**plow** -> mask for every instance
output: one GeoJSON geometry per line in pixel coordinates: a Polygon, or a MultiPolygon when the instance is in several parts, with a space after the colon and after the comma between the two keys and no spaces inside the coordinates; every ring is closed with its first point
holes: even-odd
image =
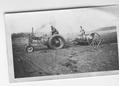
{"type": "Polygon", "coordinates": [[[95,33],[86,34],[83,36],[80,35],[76,37],[73,41],[74,42],[72,43],[77,45],[78,44],[83,44],[81,43],[86,44],[87,44],[92,47],[94,48],[98,48],[103,42],[104,40],[98,33],[94,32],[95,33]]]}

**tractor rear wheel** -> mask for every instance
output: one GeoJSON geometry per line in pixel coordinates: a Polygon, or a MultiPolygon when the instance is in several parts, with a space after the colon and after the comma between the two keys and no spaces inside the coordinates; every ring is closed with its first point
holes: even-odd
{"type": "Polygon", "coordinates": [[[52,49],[59,49],[63,48],[65,44],[65,40],[64,39],[61,35],[57,34],[56,34],[52,36],[51,36],[48,41],[48,47],[52,49]]]}

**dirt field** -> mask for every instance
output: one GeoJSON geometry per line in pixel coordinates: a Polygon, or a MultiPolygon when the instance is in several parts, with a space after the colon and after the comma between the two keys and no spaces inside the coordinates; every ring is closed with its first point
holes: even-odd
{"type": "Polygon", "coordinates": [[[94,49],[91,47],[87,45],[83,46],[78,45],[70,47],[57,50],[47,49],[46,47],[42,48],[36,48],[34,52],[30,53],[25,52],[24,47],[24,46],[22,43],[18,45],[14,43],[13,46],[13,52],[14,66],[15,76],[16,78],[27,77],[41,76],[52,75],[66,74],[77,73],[91,72],[98,71],[119,70],[118,59],[118,51],[117,44],[115,43],[108,44],[104,44],[100,47],[98,49],[94,49]]]}

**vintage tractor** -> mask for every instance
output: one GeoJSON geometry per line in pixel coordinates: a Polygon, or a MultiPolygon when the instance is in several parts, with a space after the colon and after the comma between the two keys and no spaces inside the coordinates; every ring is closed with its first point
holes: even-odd
{"type": "Polygon", "coordinates": [[[39,37],[36,37],[34,34],[33,28],[32,27],[32,32],[33,33],[29,34],[28,45],[26,47],[26,51],[29,52],[33,52],[34,51],[34,47],[33,42],[34,40],[37,41],[38,44],[42,44],[47,46],[48,48],[53,49],[60,49],[64,47],[65,43],[65,41],[63,37],[58,33],[52,34],[49,36],[46,34],[43,35],[39,37]]]}

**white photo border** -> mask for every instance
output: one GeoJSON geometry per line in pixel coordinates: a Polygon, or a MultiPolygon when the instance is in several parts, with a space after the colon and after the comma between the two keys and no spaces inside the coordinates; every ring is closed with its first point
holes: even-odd
{"type": "MultiPolygon", "coordinates": [[[[10,29],[7,29],[6,26],[6,21],[5,22],[5,26],[6,36],[7,53],[8,65],[8,70],[10,83],[17,82],[24,82],[28,81],[26,82],[35,81],[47,80],[62,79],[72,78],[87,77],[97,76],[112,75],[119,74],[119,70],[105,71],[95,72],[81,73],[74,74],[70,74],[62,75],[64,74],[60,75],[45,76],[30,77],[26,78],[15,78],[14,71],[13,58],[12,43],[11,37],[11,33],[10,29]]],[[[119,52],[119,32],[118,34],[119,30],[119,22],[116,23],[117,31],[118,45],[118,54],[119,52]]],[[[6,20],[5,17],[6,14],[20,12],[31,12],[29,11],[8,11],[10,12],[6,12],[2,15],[4,15],[4,21],[5,19],[6,20]]],[[[47,9],[45,10],[34,10],[33,12],[39,11],[43,12],[41,11],[51,11],[47,9]]],[[[118,62],[119,60],[119,53],[118,55],[118,62]]],[[[53,10],[58,10],[56,9],[50,9],[53,10]]],[[[63,8],[64,9],[59,9],[61,10],[65,9],[63,8]]],[[[71,8],[66,8],[69,9],[71,8]]]]}

